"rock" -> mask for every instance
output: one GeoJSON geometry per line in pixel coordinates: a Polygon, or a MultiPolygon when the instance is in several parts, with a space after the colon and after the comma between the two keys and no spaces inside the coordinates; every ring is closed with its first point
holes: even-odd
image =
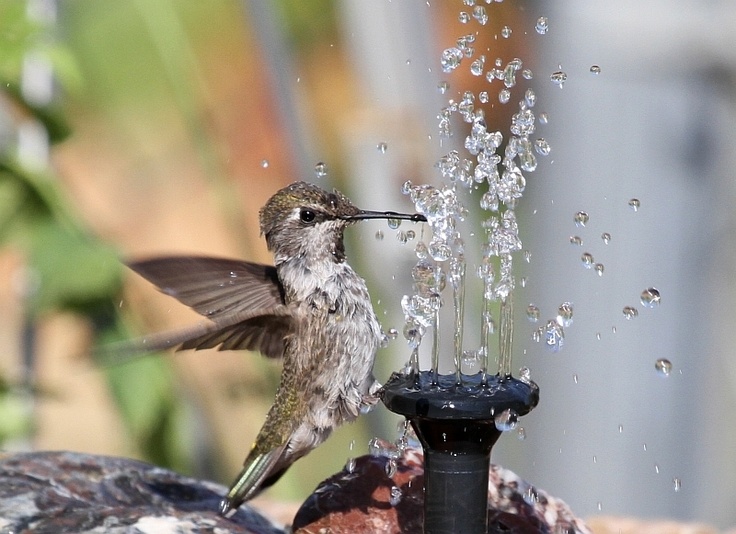
{"type": "MultiPolygon", "coordinates": [[[[397,460],[395,473],[390,478],[385,471],[389,458],[366,456],[357,458],[351,471],[344,470],[324,481],[302,506],[294,519],[293,528],[295,534],[309,534],[319,532],[334,534],[372,534],[376,532],[396,534],[421,534],[423,510],[423,460],[421,450],[408,449],[405,455],[397,460]]],[[[563,533],[591,534],[585,524],[574,516],[566,504],[527,483],[510,471],[492,464],[489,480],[489,532],[503,532],[511,534],[563,533]]]]}
{"type": "Polygon", "coordinates": [[[213,483],[199,481],[135,460],[68,452],[36,452],[0,456],[0,533],[7,534],[35,533],[39,534],[88,533],[120,534],[125,533],[214,533],[284,534],[284,531],[246,505],[242,506],[233,517],[226,519],[218,515],[218,503],[227,488],[213,483]]]}

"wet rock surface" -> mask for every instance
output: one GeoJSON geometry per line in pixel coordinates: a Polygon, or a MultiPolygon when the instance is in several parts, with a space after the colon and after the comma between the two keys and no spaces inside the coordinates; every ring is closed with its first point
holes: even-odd
{"type": "MultiPolygon", "coordinates": [[[[36,452],[0,456],[0,534],[49,533],[109,533],[113,534],[194,533],[225,534],[229,533],[282,534],[286,532],[247,505],[243,505],[231,519],[217,515],[219,500],[226,490],[223,486],[182,476],[171,471],[134,460],[68,452],[36,452]]],[[[391,477],[387,475],[388,457],[366,456],[356,458],[350,471],[344,470],[323,482],[298,510],[293,522],[293,532],[301,534],[327,533],[331,534],[422,533],[423,510],[423,458],[420,450],[410,449],[396,463],[391,477]]],[[[573,515],[565,503],[530,485],[508,470],[492,465],[489,481],[489,531],[511,534],[544,533],[590,533],[587,527],[573,515]]]]}
{"type": "MultiPolygon", "coordinates": [[[[423,458],[420,450],[410,449],[396,462],[396,470],[391,478],[387,474],[388,458],[367,456],[357,458],[351,471],[343,471],[324,481],[304,503],[294,518],[293,527],[295,534],[326,532],[333,534],[368,534],[377,532],[397,534],[421,534],[423,509],[423,458]]],[[[590,532],[583,522],[575,517],[565,503],[536,488],[500,466],[492,465],[489,480],[489,532],[513,534],[563,533],[589,534],[590,532]]]]}
{"type": "Polygon", "coordinates": [[[219,533],[280,534],[284,532],[248,506],[242,506],[233,517],[226,519],[217,514],[219,500],[226,490],[222,486],[185,477],[171,471],[133,460],[68,452],[38,452],[0,456],[0,534],[41,533],[111,533],[219,533]]]}

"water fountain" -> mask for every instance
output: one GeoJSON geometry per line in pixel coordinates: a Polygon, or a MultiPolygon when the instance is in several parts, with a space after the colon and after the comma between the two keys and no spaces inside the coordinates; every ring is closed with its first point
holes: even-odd
{"type": "MultiPolygon", "coordinates": [[[[549,155],[549,146],[544,139],[531,139],[537,119],[533,110],[537,97],[530,87],[524,93],[506,139],[500,131],[488,131],[483,105],[488,102],[488,91],[477,95],[465,90],[459,103],[451,99],[438,115],[440,136],[444,141],[451,136],[453,115],[472,125],[463,145],[470,158],[463,157],[458,150],[451,150],[435,165],[448,183],[439,188],[405,182],[403,190],[426,217],[433,232],[428,244],[420,241],[416,250],[419,261],[412,271],[415,294],[401,299],[406,321],[404,333],[412,352],[404,371],[394,374],[382,390],[385,407],[409,420],[424,449],[425,477],[424,532],[488,532],[487,491],[491,450],[503,431],[515,428],[519,417],[533,409],[539,401],[539,389],[524,369],[519,379],[511,376],[511,354],[513,334],[513,254],[522,250],[514,211],[527,183],[523,173],[533,172],[537,166],[536,155],[549,155]],[[486,237],[477,273],[483,284],[483,296],[480,346],[472,351],[463,350],[466,268],[465,243],[458,229],[467,212],[460,197],[462,189],[473,190],[486,186],[479,204],[487,218],[481,222],[486,237]],[[439,322],[440,296],[449,278],[454,309],[454,373],[440,374],[439,322]],[[419,345],[427,330],[433,333],[431,370],[419,370],[419,345]],[[492,310],[498,306],[499,347],[497,372],[491,373],[489,339],[496,326],[492,310]],[[462,373],[463,363],[470,360],[481,366],[477,373],[462,373]]],[[[442,53],[441,62],[443,72],[452,73],[464,60],[473,59],[469,69],[474,76],[485,75],[489,83],[501,83],[497,99],[503,104],[509,102],[519,76],[530,80],[532,73],[518,57],[504,65],[500,59],[486,72],[486,55],[474,55],[475,33],[468,33],[442,53]]],[[[562,326],[554,321],[538,335],[553,349],[559,348],[563,340],[562,326]]],[[[484,5],[472,7],[472,19],[483,27],[489,19],[484,5]]],[[[546,32],[546,19],[537,21],[537,31],[546,32]]],[[[471,21],[471,14],[462,12],[461,20],[471,21]]]]}

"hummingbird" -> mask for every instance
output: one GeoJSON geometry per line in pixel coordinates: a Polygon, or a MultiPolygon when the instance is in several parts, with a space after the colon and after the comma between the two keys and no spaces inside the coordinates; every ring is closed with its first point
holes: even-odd
{"type": "Polygon", "coordinates": [[[274,266],[236,260],[193,256],[161,257],[130,263],[129,267],[168,294],[208,319],[205,324],[172,334],[155,335],[141,341],[147,351],[175,347],[179,350],[189,349],[252,350],[283,361],[280,382],[272,405],[239,474],[220,503],[219,513],[228,517],[242,504],[276,482],[292,464],[322,443],[338,425],[355,420],[359,414],[376,404],[380,387],[372,372],[375,356],[383,337],[365,282],[346,261],[343,233],[347,226],[364,219],[400,219],[418,222],[427,220],[423,215],[361,210],[337,190],[329,192],[307,182],[295,182],[275,193],[259,212],[260,230],[274,258],[274,266]]]}

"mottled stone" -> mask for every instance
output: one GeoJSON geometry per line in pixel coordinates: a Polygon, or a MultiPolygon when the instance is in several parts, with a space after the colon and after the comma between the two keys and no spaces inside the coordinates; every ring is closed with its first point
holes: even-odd
{"type": "MultiPolygon", "coordinates": [[[[410,449],[397,461],[395,474],[390,478],[386,472],[387,458],[367,456],[357,458],[351,471],[343,471],[324,481],[302,506],[294,519],[293,528],[295,534],[310,534],[322,532],[333,534],[371,534],[377,532],[396,534],[422,533],[423,483],[423,458],[420,450],[410,449]]],[[[501,532],[512,534],[564,533],[591,534],[585,524],[574,516],[566,504],[529,484],[510,471],[491,464],[488,493],[489,501],[489,532],[501,532]]]]}
{"type": "Polygon", "coordinates": [[[39,534],[90,533],[125,534],[170,533],[174,534],[199,533],[224,534],[228,533],[279,534],[285,533],[247,505],[242,506],[233,517],[226,519],[217,514],[218,504],[226,488],[213,483],[199,481],[135,460],[66,452],[37,452],[0,456],[0,534],[34,533],[39,534]]]}

